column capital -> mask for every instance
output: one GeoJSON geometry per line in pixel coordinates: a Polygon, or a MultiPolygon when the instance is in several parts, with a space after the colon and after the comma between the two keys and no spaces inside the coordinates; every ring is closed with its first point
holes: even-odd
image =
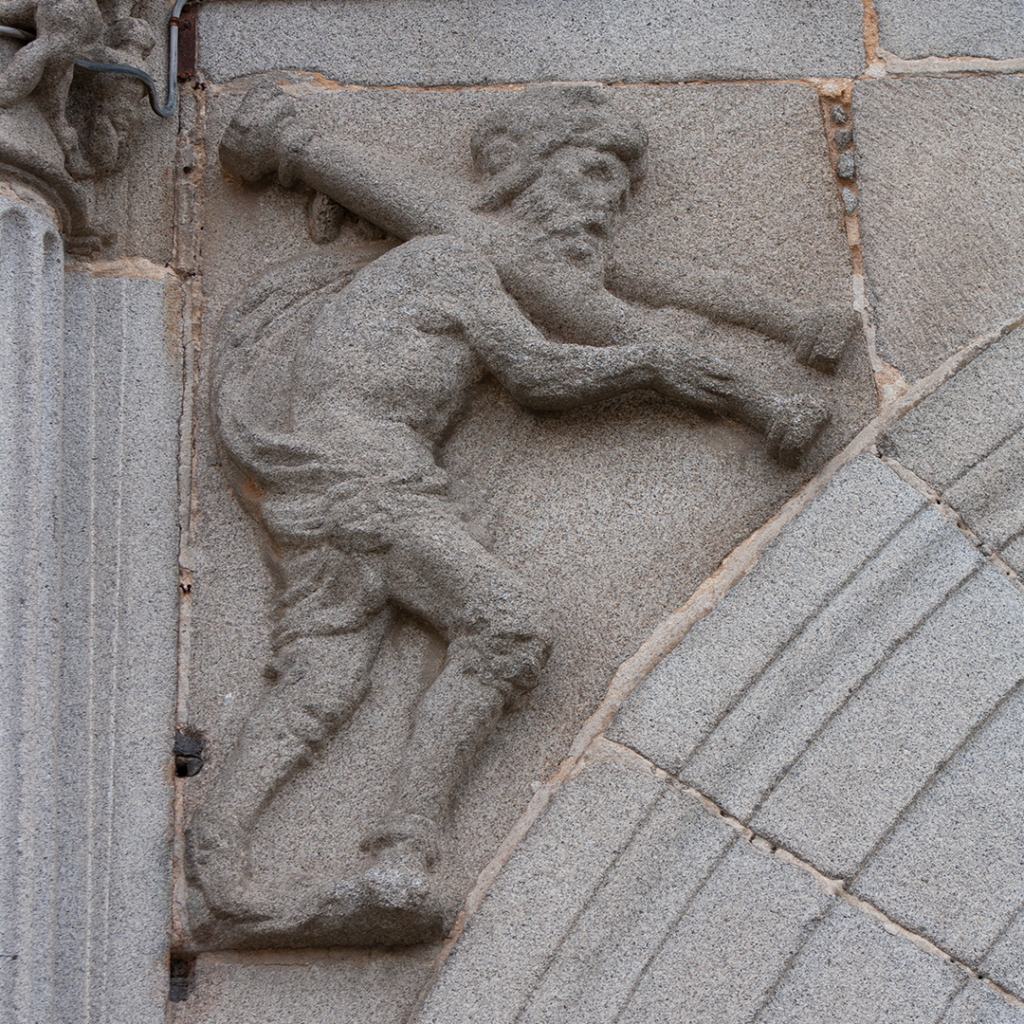
{"type": "Polygon", "coordinates": [[[76,65],[76,61],[138,66],[155,46],[155,35],[146,21],[128,17],[106,22],[92,0],[81,5],[87,10],[73,25],[45,16],[47,0],[38,0],[26,22],[3,27],[23,34],[21,39],[0,32],[0,181],[6,179],[34,190],[54,210],[69,250],[88,250],[111,239],[111,232],[98,222],[93,205],[94,182],[114,174],[123,167],[135,129],[147,110],[145,85],[136,78],[92,70],[76,65]]]}

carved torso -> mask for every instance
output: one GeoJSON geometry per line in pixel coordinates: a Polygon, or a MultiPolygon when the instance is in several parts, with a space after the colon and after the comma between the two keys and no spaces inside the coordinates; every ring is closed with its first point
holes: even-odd
{"type": "MultiPolygon", "coordinates": [[[[480,379],[485,369],[467,341],[467,282],[473,289],[486,280],[484,260],[448,237],[435,237],[406,243],[370,264],[323,310],[307,342],[297,351],[294,366],[293,418],[296,430],[314,432],[323,440],[326,434],[337,451],[348,450],[363,463],[368,449],[381,450],[383,436],[405,439],[400,451],[415,443],[409,432],[420,436],[423,452],[433,462],[432,448],[450,428],[462,406],[469,386],[480,379]]],[[[501,288],[492,271],[492,289],[501,288]]]]}

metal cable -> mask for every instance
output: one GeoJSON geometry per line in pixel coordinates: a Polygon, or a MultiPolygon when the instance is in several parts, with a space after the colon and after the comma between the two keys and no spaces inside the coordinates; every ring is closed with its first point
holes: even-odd
{"type": "MultiPolygon", "coordinates": [[[[137,78],[145,84],[148,90],[151,107],[156,114],[162,117],[169,117],[175,112],[178,98],[177,75],[179,17],[187,0],[176,0],[171,12],[168,37],[167,94],[166,102],[161,104],[156,83],[148,73],[141,69],[129,65],[97,62],[77,58],[74,63],[76,67],[96,72],[122,74],[137,78]]],[[[35,34],[26,30],[0,25],[0,35],[28,42],[35,38],[35,34]]]]}
{"type": "Polygon", "coordinates": [[[34,33],[24,30],[7,26],[0,25],[0,36],[4,36],[23,41],[30,41],[35,38],[34,33]]]}

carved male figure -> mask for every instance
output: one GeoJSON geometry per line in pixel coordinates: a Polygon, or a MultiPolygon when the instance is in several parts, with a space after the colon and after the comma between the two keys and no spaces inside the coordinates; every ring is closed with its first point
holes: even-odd
{"type": "MultiPolygon", "coordinates": [[[[221,163],[229,172],[252,182],[275,172],[286,185],[300,179],[404,241],[366,266],[322,304],[290,361],[288,429],[268,430],[229,370],[213,370],[217,433],[267,538],[267,557],[280,587],[270,687],[246,723],[206,805],[197,812],[189,833],[189,871],[213,917],[256,922],[273,914],[248,888],[248,837],[273,794],[353,713],[365,696],[370,671],[397,608],[434,625],[448,644],[444,665],[419,705],[391,806],[364,828],[363,847],[376,858],[367,871],[310,897],[308,918],[356,921],[368,941],[415,941],[444,932],[454,908],[436,905],[433,877],[439,835],[455,788],[511,699],[537,684],[553,642],[536,599],[511,571],[469,534],[451,502],[437,454],[473,386],[489,371],[524,408],[566,410],[636,389],[652,389],[692,407],[741,419],[763,432],[776,458],[794,465],[818,436],[829,414],[809,397],[788,391],[784,372],[771,381],[747,379],[712,353],[716,324],[677,338],[658,309],[614,295],[606,285],[605,246],[645,165],[647,141],[643,128],[619,115],[600,90],[586,87],[531,89],[480,125],[470,143],[484,189],[474,211],[446,203],[429,181],[341,139],[313,137],[280,89],[257,87],[247,97],[221,144],[221,163]]],[[[827,313],[801,342],[808,361],[833,359],[851,322],[827,313]]],[[[771,309],[740,315],[736,296],[725,289],[691,302],[729,320],[771,326],[771,309]]]]}

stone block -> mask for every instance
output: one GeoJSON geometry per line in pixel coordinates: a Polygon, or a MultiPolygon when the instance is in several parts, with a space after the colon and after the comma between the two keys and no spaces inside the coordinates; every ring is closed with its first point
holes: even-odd
{"type": "Polygon", "coordinates": [[[60,703],[60,622],[63,610],[59,591],[60,545],[56,529],[46,529],[59,505],[62,469],[58,442],[61,414],[63,251],[55,225],[44,212],[4,196],[0,198],[0,439],[2,446],[0,488],[0,612],[2,616],[3,698],[0,702],[0,746],[6,770],[0,819],[0,943],[6,956],[0,963],[0,999],[5,1007],[19,1005],[42,1020],[52,1014],[55,994],[48,978],[57,921],[56,902],[57,857],[54,852],[59,827],[54,740],[60,703]]]}
{"type": "MultiPolygon", "coordinates": [[[[987,951],[1009,926],[1024,905],[1024,820],[1019,801],[1020,779],[1024,772],[1024,755],[1017,740],[1024,725],[1024,698],[1018,688],[969,734],[961,747],[923,790],[876,853],[868,861],[852,885],[852,890],[916,933],[922,934],[978,970],[987,951]]],[[[1003,983],[1000,975],[989,971],[996,983],[1003,983]]]]}
{"type": "Polygon", "coordinates": [[[951,1003],[944,1016],[940,1019],[939,1024],[1017,1024],[1024,1019],[1024,1008],[1013,1004],[1004,997],[981,982],[971,981],[951,1003]]]}
{"type": "Polygon", "coordinates": [[[963,975],[957,967],[914,946],[902,937],[889,934],[880,923],[846,905],[840,905],[814,933],[794,958],[758,1018],[766,1024],[815,1024],[825,1018],[837,1024],[870,1024],[899,1021],[903,1024],[925,1024],[936,1020],[963,985],[963,975]]]}
{"type": "Polygon", "coordinates": [[[936,593],[938,607],[928,612],[893,648],[881,665],[856,689],[838,712],[824,722],[820,733],[777,785],[750,824],[795,851],[832,876],[849,877],[886,834],[934,773],[1024,674],[1024,602],[1010,583],[987,563],[944,594],[936,593]]]}
{"type": "Polygon", "coordinates": [[[82,1002],[106,1003],[109,1019],[160,1020],[166,1006],[172,797],[168,790],[177,682],[178,608],[178,435],[181,406],[181,291],[176,281],[135,278],[93,278],[87,273],[66,274],[64,309],[66,331],[63,442],[68,462],[63,480],[62,517],[66,533],[62,582],[68,607],[81,609],[82,620],[65,619],[63,640],[62,755],[66,815],[58,883],[64,925],[58,934],[66,947],[65,976],[90,979],[69,1003],[65,1019],[86,1019],[82,1002]],[[104,950],[83,942],[77,930],[84,919],[94,934],[107,936],[104,950]]]}
{"type": "MultiPolygon", "coordinates": [[[[553,957],[570,935],[579,917],[605,883],[666,793],[665,785],[643,775],[609,765],[597,767],[561,791],[516,850],[446,963],[442,979],[433,987],[416,1019],[419,1024],[455,1024],[460,1021],[485,1020],[497,1024],[514,1021],[546,974],[553,957]]],[[[711,835],[711,860],[721,845],[711,835]]]]}
{"type": "Polygon", "coordinates": [[[1024,55],[1024,5],[1018,0],[980,0],[964,6],[947,0],[928,0],[916,3],[905,0],[876,0],[875,9],[878,20],[880,47],[904,59],[918,59],[930,56],[945,57],[969,56],[1008,59],[1024,55]]]}
{"type": "Polygon", "coordinates": [[[418,1024],[477,1020],[564,1024],[579,1020],[644,1022],[744,1020],[757,1010],[812,926],[835,900],[820,890],[809,875],[754,850],[690,796],[663,783],[617,767],[599,765],[560,792],[517,850],[468,926],[415,1019],[418,1024]],[[569,878],[563,848],[576,858],[576,871],[569,878]],[[583,835],[590,836],[584,857],[579,844],[583,835]]]}
{"type": "MultiPolygon", "coordinates": [[[[442,449],[441,460],[466,519],[553,613],[548,621],[557,641],[540,687],[520,699],[486,745],[453,807],[452,841],[443,853],[466,888],[529,800],[533,785],[551,772],[618,666],[736,543],[758,525],[874,411],[874,396],[862,349],[853,343],[832,377],[795,364],[784,344],[729,331],[722,351],[748,351],[754,376],[792,369],[792,380],[829,403],[835,419],[810,459],[796,472],[778,468],[755,433],[731,421],[694,414],[649,393],[610,399],[596,407],[562,413],[525,411],[491,380],[480,385],[442,449]]],[[[617,281],[662,279],[674,283],[704,271],[738,273],[753,295],[778,295],[787,309],[848,304],[849,266],[824,146],[817,93],[806,86],[753,84],[612,90],[614,107],[648,126],[650,168],[622,214],[613,254],[617,281]],[[762,154],[740,181],[734,168],[753,147],[762,154]]],[[[357,826],[388,802],[418,696],[443,664],[444,648],[437,634],[411,616],[401,618],[373,668],[370,694],[345,733],[324,744],[308,768],[288,782],[255,829],[255,877],[276,893],[288,887],[291,869],[328,880],[344,879],[367,862],[357,826]]],[[[273,581],[260,563],[260,535],[225,488],[222,459],[210,430],[206,395],[198,395],[199,497],[189,722],[207,738],[207,768],[189,784],[188,810],[202,806],[247,714],[261,696],[273,618],[273,581]]],[[[474,127],[509,98],[506,90],[325,90],[306,82],[290,87],[302,119],[324,130],[344,124],[344,139],[393,154],[395,163],[430,175],[439,197],[471,209],[479,191],[467,146],[474,127]]],[[[316,244],[306,231],[310,189],[245,188],[210,169],[206,176],[204,249],[205,353],[214,349],[218,318],[245,283],[278,262],[318,254],[369,259],[393,248],[361,242],[351,224],[334,240],[316,244]]],[[[225,90],[210,98],[210,137],[219,138],[238,108],[239,96],[225,90]]]]}
{"type": "Polygon", "coordinates": [[[925,499],[904,485],[875,459],[863,456],[839,472],[820,495],[762,555],[756,568],[705,618],[697,623],[679,646],[641,683],[622,707],[608,736],[629,745],[671,773],[683,773],[695,750],[701,747],[747,690],[751,690],[836,593],[840,592],[883,548],[887,539],[897,534],[920,513],[925,499]]]}
{"type": "Polygon", "coordinates": [[[716,821],[692,798],[666,790],[646,820],[638,826],[629,844],[574,922],[526,1002],[519,1018],[526,1024],[561,1021],[571,1014],[590,1021],[612,1020],[622,1011],[666,943],[673,942],[676,928],[736,842],[736,834],[720,821],[716,821]]]}
{"type": "Polygon", "coordinates": [[[982,76],[967,78],[896,78],[856,83],[853,94],[853,121],[856,129],[859,217],[868,297],[876,324],[878,353],[912,381],[924,375],[963,344],[1017,316],[1024,307],[1024,227],[1015,212],[1024,200],[1024,157],[1017,146],[1013,126],[1024,111],[1024,82],[1016,76],[982,76]]]}
{"type": "Polygon", "coordinates": [[[264,956],[206,954],[198,958],[192,971],[187,999],[175,1004],[174,1024],[406,1024],[410,1010],[434,969],[428,958],[436,947],[426,947],[421,958],[402,958],[386,955],[369,955],[364,951],[315,951],[277,952],[269,962],[264,956]]]}
{"type": "MultiPolygon", "coordinates": [[[[630,1024],[671,1024],[683,1020],[701,1024],[714,1024],[723,1020],[752,1020],[814,928],[836,900],[823,892],[807,874],[756,851],[740,839],[686,909],[670,936],[649,964],[619,1018],[604,1018],[630,1024]]],[[[559,1024],[568,1024],[575,1019],[568,1011],[559,1020],[559,1024]]]]}
{"type": "Polygon", "coordinates": [[[980,558],[939,512],[926,507],[878,550],[823,606],[741,695],[708,738],[696,748],[679,775],[735,815],[747,819],[775,787],[820,730],[859,687],[875,673],[896,648],[935,611],[948,593],[979,567],[980,558]]]}
{"type": "Polygon", "coordinates": [[[202,69],[216,81],[281,68],[300,68],[319,72],[339,82],[373,85],[475,85],[542,80],[628,82],[672,82],[697,79],[790,78],[804,75],[855,77],[864,66],[861,7],[852,0],[831,0],[817,5],[768,9],[750,0],[733,0],[721,6],[644,1],[628,6],[567,4],[557,1],[476,4],[471,0],[356,4],[312,2],[241,2],[215,3],[201,9],[202,69]]]}
{"type": "MultiPolygon", "coordinates": [[[[933,777],[1013,689],[1024,667],[1020,652],[1024,605],[1012,584],[982,558],[952,524],[871,457],[863,457],[841,470],[822,494],[780,536],[759,564],[626,701],[609,734],[718,801],[759,833],[804,857],[829,876],[851,877],[921,796],[933,777]],[[806,559],[830,558],[828,574],[806,559]]],[[[986,945],[983,917],[964,905],[961,916],[943,926],[946,938],[970,934],[976,960],[986,945]]],[[[976,819],[963,831],[964,861],[986,849],[986,826],[976,819]]],[[[1005,920],[1017,898],[1012,888],[1003,895],[993,892],[992,920],[1005,920]]],[[[922,870],[905,842],[892,856],[906,858],[905,871],[922,870]]],[[[1014,813],[1006,812],[1004,828],[1014,829],[1014,813]]]]}
{"type": "Polygon", "coordinates": [[[1024,570],[1020,539],[1024,528],[1024,475],[1022,471],[1024,411],[1024,330],[1019,329],[998,340],[894,426],[881,441],[880,449],[903,463],[938,491],[944,502],[955,508],[984,543],[998,552],[1018,571],[1024,570]]]}

